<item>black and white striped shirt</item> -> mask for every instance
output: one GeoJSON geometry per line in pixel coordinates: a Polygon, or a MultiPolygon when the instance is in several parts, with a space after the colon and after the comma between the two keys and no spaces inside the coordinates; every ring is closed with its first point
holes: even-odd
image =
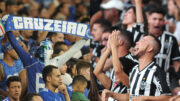
{"type": "Polygon", "coordinates": [[[134,24],[131,28],[127,29],[127,30],[133,33],[133,42],[134,42],[133,46],[134,46],[136,42],[140,40],[145,34],[145,32],[144,28],[145,30],[144,23],[138,23],[134,24]]]}
{"type": "MultiPolygon", "coordinates": [[[[124,68],[123,69],[124,73],[125,72],[128,76],[134,66],[138,64],[138,60],[133,57],[129,52],[128,54],[123,57],[119,58],[119,59],[121,62],[124,68]]],[[[115,82],[116,80],[115,81],[114,69],[112,69],[110,77],[111,80],[115,82]]]]}
{"type": "MultiPolygon", "coordinates": [[[[129,52],[126,56],[122,57],[119,59],[121,62],[123,66],[123,70],[128,76],[130,72],[134,66],[138,64],[138,61],[135,59],[134,58],[129,52]]],[[[123,93],[127,93],[127,87],[126,86],[121,84],[122,83],[117,83],[115,79],[114,70],[113,68],[111,74],[110,78],[112,82],[111,83],[110,90],[114,92],[122,94],[123,93]]],[[[115,100],[114,99],[110,97],[108,100],[109,101],[117,101],[115,100]]]]}
{"type": "Polygon", "coordinates": [[[138,96],[159,96],[163,94],[168,95],[170,95],[171,94],[168,86],[166,80],[166,75],[164,71],[157,65],[156,65],[154,61],[152,62],[142,70],[140,72],[139,69],[139,65],[137,65],[135,66],[130,74],[130,78],[129,76],[130,82],[130,101],[133,97],[138,96]]]}
{"type": "Polygon", "coordinates": [[[101,55],[101,50],[105,47],[103,46],[98,42],[94,42],[92,39],[90,43],[90,48],[93,49],[92,53],[93,57],[92,55],[91,60],[90,62],[93,68],[97,67],[96,66],[96,58],[99,58],[101,55]]]}
{"type": "Polygon", "coordinates": [[[156,54],[158,55],[154,57],[156,58],[156,63],[166,71],[168,70],[173,61],[179,61],[180,59],[180,54],[178,44],[176,38],[173,36],[174,35],[166,31],[164,31],[164,33],[159,37],[158,37],[161,42],[161,49],[159,54],[156,54]]]}

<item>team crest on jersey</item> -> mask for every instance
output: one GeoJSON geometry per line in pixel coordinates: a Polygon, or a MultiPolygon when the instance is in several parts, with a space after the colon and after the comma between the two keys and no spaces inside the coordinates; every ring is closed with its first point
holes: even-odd
{"type": "Polygon", "coordinates": [[[140,89],[143,90],[144,90],[147,84],[145,81],[141,81],[140,85],[140,89]]]}
{"type": "Polygon", "coordinates": [[[167,39],[164,43],[164,48],[166,48],[167,49],[169,45],[168,46],[168,42],[167,39]]]}

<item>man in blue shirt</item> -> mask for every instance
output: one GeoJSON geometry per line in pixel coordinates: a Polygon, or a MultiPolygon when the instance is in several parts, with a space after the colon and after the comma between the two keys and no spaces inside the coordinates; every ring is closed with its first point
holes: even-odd
{"type": "Polygon", "coordinates": [[[20,78],[17,76],[11,76],[13,77],[9,77],[6,82],[7,86],[6,88],[8,92],[8,96],[3,100],[1,101],[20,101],[21,92],[22,88],[20,78]]]}
{"type": "Polygon", "coordinates": [[[3,46],[2,44],[2,50],[4,53],[4,57],[2,61],[0,61],[0,91],[1,95],[7,96],[6,87],[6,80],[11,76],[18,75],[18,74],[23,68],[22,66],[18,66],[16,65],[15,60],[16,60],[18,59],[18,55],[17,54],[9,42],[5,42],[3,46]]]}
{"type": "Polygon", "coordinates": [[[22,48],[20,44],[19,45],[15,37],[12,32],[7,32],[7,35],[11,44],[17,53],[23,64],[25,68],[25,69],[20,72],[20,74],[19,74],[22,81],[22,95],[24,95],[26,91],[29,93],[31,92],[36,93],[38,93],[40,90],[41,89],[45,87],[44,80],[43,82],[42,75],[42,71],[44,67],[44,65],[39,58],[37,58],[33,57],[22,48]]]}
{"type": "MultiPolygon", "coordinates": [[[[43,75],[43,79],[45,83],[45,87],[47,88],[45,88],[39,93],[43,100],[44,101],[63,101],[61,97],[57,95],[58,94],[54,91],[59,87],[57,86],[62,85],[62,81],[60,80],[62,80],[60,76],[61,76],[61,74],[58,68],[54,66],[50,65],[49,65],[45,67],[44,68],[42,74],[43,75]]],[[[69,98],[69,96],[67,92],[67,90],[64,94],[65,98],[69,98]]],[[[70,99],[66,99],[66,101],[70,101],[70,99]]]]}

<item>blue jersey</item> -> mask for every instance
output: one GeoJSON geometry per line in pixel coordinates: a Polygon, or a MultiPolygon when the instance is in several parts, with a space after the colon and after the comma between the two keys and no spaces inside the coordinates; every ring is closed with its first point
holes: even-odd
{"type": "MultiPolygon", "coordinates": [[[[57,93],[57,95],[63,100],[61,101],[66,101],[65,98],[64,94],[63,94],[60,92],[57,93]]],[[[71,90],[66,86],[68,93],[68,94],[72,94],[71,90]]],[[[70,96],[69,95],[69,97],[70,97],[70,96]]]]}
{"type": "MultiPolygon", "coordinates": [[[[71,98],[73,92],[72,83],[67,87],[68,89],[67,88],[70,98],[71,98]]],[[[85,88],[84,94],[87,99],[88,97],[88,90],[89,89],[85,88]]]]}
{"type": "Polygon", "coordinates": [[[40,96],[42,97],[43,101],[65,101],[59,96],[57,95],[59,94],[54,93],[48,89],[46,88],[45,88],[39,92],[40,96]]]}
{"type": "Polygon", "coordinates": [[[15,67],[20,67],[17,69],[21,69],[18,71],[21,71],[24,67],[22,62],[19,58],[13,62],[15,62],[15,67]]]}
{"type": "MultiPolygon", "coordinates": [[[[0,45],[0,60],[3,60],[4,53],[2,51],[2,44],[1,44],[0,45]]],[[[0,37],[0,44],[2,40],[4,37],[0,37]]]]}
{"type": "Polygon", "coordinates": [[[24,37],[20,35],[19,37],[19,41],[20,39],[25,45],[30,47],[29,53],[33,56],[35,56],[35,53],[38,47],[37,45],[36,47],[36,40],[35,40],[31,38],[30,37],[29,41],[24,40],[24,37]]]}
{"type": "Polygon", "coordinates": [[[0,61],[1,66],[2,65],[4,72],[4,77],[3,81],[0,82],[0,89],[4,89],[2,90],[6,91],[6,80],[11,76],[18,76],[18,74],[22,68],[23,67],[16,67],[15,62],[13,66],[10,66],[5,63],[6,62],[0,61]]]}
{"type": "Polygon", "coordinates": [[[6,98],[1,101],[10,101],[9,97],[7,96],[6,98]]]}
{"type": "Polygon", "coordinates": [[[44,88],[45,86],[44,82],[42,78],[42,71],[44,67],[44,63],[43,65],[39,60],[39,59],[33,57],[25,51],[17,41],[15,37],[12,33],[13,32],[8,32],[7,34],[10,42],[13,47],[17,53],[23,64],[26,69],[27,73],[27,81],[28,85],[27,86],[28,90],[27,88],[28,93],[32,92],[35,93],[39,93],[40,89],[44,88]]]}

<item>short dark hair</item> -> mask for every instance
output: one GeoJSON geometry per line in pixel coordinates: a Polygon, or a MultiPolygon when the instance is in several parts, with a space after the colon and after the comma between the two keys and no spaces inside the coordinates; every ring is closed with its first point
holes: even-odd
{"type": "Polygon", "coordinates": [[[61,46],[62,45],[67,45],[63,42],[58,42],[56,43],[55,44],[53,50],[54,50],[53,53],[53,57],[52,55],[53,58],[57,56],[57,54],[58,54],[62,51],[66,51],[62,49],[61,46]]]}
{"type": "Polygon", "coordinates": [[[126,8],[126,12],[131,9],[133,9],[133,11],[136,17],[136,10],[135,6],[128,6],[130,7],[126,8]]]}
{"type": "Polygon", "coordinates": [[[159,39],[153,35],[151,34],[146,35],[149,36],[153,37],[153,38],[157,44],[157,53],[156,51],[155,55],[159,53],[161,48],[161,43],[159,39]]]}
{"type": "Polygon", "coordinates": [[[57,42],[56,44],[55,42],[54,49],[54,53],[52,54],[57,54],[61,51],[65,51],[59,47],[62,45],[66,45],[65,42],[57,42]]]}
{"type": "Polygon", "coordinates": [[[79,74],[81,69],[88,68],[92,67],[90,66],[92,65],[88,62],[82,60],[80,61],[76,64],[77,75],[78,74],[79,74]]]}
{"type": "Polygon", "coordinates": [[[51,39],[52,37],[57,35],[57,33],[55,32],[49,32],[47,36],[48,37],[51,39]]]}
{"type": "Polygon", "coordinates": [[[128,49],[130,49],[132,45],[133,46],[134,45],[133,38],[133,33],[126,30],[122,30],[124,29],[120,30],[120,37],[123,36],[127,42],[126,47],[128,49]]]}
{"type": "Polygon", "coordinates": [[[151,15],[153,13],[159,13],[163,15],[164,17],[166,13],[163,7],[159,5],[154,4],[151,8],[150,10],[149,8],[149,15],[151,15]]]}
{"type": "Polygon", "coordinates": [[[109,20],[103,19],[100,19],[96,20],[93,24],[93,25],[96,24],[100,24],[100,25],[103,30],[103,32],[111,32],[112,30],[112,26],[111,22],[107,21],[109,20]]]}
{"type": "Polygon", "coordinates": [[[6,3],[6,7],[10,5],[17,5],[17,4],[16,0],[7,0],[6,3]]]}
{"type": "Polygon", "coordinates": [[[46,80],[47,76],[48,76],[52,73],[53,69],[58,69],[58,67],[51,65],[47,65],[49,66],[45,66],[42,72],[44,82],[46,83],[47,81],[46,80]]]}
{"type": "Polygon", "coordinates": [[[17,76],[13,76],[9,77],[6,81],[6,86],[9,87],[10,87],[10,83],[13,82],[21,82],[21,79],[17,76]]]}
{"type": "Polygon", "coordinates": [[[29,93],[24,97],[23,101],[33,101],[33,97],[36,96],[41,96],[39,94],[35,93],[29,93]]]}
{"type": "Polygon", "coordinates": [[[84,76],[80,75],[78,75],[74,77],[73,80],[72,85],[76,84],[77,82],[86,83],[87,81],[87,80],[84,76]]]}

